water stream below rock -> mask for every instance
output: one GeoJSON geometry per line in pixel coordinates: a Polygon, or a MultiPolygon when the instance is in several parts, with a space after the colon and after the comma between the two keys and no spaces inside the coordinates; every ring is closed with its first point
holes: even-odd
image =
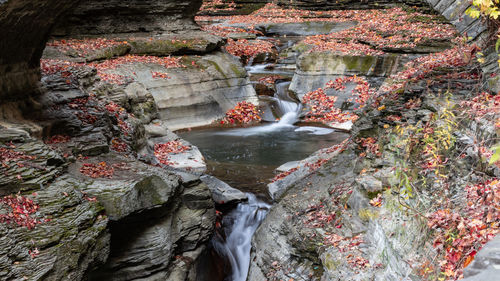
{"type": "MultiPolygon", "coordinates": [[[[276,82],[274,96],[267,99],[273,102],[266,120],[275,120],[276,116],[279,120],[254,127],[226,129],[221,128],[196,129],[179,133],[182,138],[197,146],[205,157],[207,165],[207,173],[242,191],[247,192],[248,201],[239,203],[235,208],[224,213],[221,224],[212,239],[202,264],[204,273],[199,276],[198,281],[246,281],[250,262],[251,239],[254,233],[265,217],[271,206],[267,185],[275,175],[275,169],[284,163],[303,159],[316,151],[342,142],[348,135],[329,128],[297,125],[302,106],[288,91],[290,82],[285,79],[276,82]]],[[[289,78],[293,76],[293,69],[285,64],[274,64],[270,68],[268,64],[263,63],[246,67],[250,75],[261,75],[279,74],[289,78]]],[[[277,45],[277,49],[289,47],[299,40],[295,38],[285,40],[277,45]]]]}

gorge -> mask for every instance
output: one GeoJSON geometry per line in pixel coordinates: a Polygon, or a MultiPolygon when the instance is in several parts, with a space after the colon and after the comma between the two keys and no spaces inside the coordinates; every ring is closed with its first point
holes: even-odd
{"type": "Polygon", "coordinates": [[[471,3],[451,0],[286,1],[117,0],[0,0],[0,280],[190,280],[194,281],[339,280],[495,280],[499,270],[500,180],[499,152],[500,107],[497,53],[494,48],[499,22],[465,15],[471,3]]]}

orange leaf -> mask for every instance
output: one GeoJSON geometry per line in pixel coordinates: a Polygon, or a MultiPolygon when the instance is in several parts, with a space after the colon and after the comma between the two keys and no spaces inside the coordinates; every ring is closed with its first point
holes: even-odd
{"type": "Polygon", "coordinates": [[[464,268],[468,266],[474,259],[474,256],[473,255],[469,255],[465,261],[464,264],[464,268]]]}

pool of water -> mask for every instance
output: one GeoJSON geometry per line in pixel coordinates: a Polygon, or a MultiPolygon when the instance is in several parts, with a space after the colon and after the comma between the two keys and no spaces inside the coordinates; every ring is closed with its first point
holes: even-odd
{"type": "Polygon", "coordinates": [[[193,130],[188,132],[179,133],[180,136],[199,148],[206,159],[208,169],[208,173],[226,182],[232,186],[246,192],[251,192],[261,197],[267,197],[267,190],[266,186],[274,176],[274,169],[286,162],[303,159],[316,151],[339,143],[347,138],[347,134],[335,131],[331,129],[315,127],[299,127],[287,124],[279,124],[275,123],[256,127],[232,129],[222,129],[218,128],[193,130]]]}

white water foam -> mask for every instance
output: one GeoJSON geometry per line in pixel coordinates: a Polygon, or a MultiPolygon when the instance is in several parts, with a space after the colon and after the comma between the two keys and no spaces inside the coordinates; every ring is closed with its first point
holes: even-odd
{"type": "Polygon", "coordinates": [[[230,229],[226,229],[226,240],[215,247],[220,254],[228,259],[231,265],[232,271],[230,281],[245,281],[247,277],[250,263],[251,238],[269,211],[270,205],[258,200],[255,195],[248,193],[248,201],[240,204],[232,211],[224,217],[224,221],[232,222],[230,229]]]}
{"type": "Polygon", "coordinates": [[[295,128],[295,132],[307,132],[314,135],[327,135],[332,133],[336,131],[334,129],[318,127],[304,126],[306,127],[300,127],[296,129],[295,128]]]}

